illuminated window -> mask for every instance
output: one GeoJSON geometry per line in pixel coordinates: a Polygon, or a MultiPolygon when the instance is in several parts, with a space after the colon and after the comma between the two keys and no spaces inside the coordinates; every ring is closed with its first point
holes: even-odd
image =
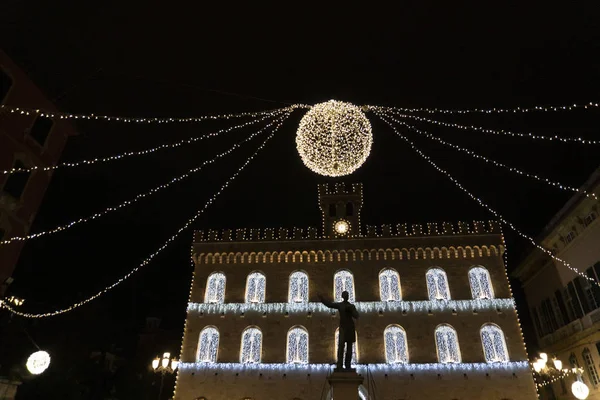
{"type": "Polygon", "coordinates": [[[309,287],[308,275],[304,272],[300,271],[296,271],[291,274],[289,279],[288,302],[291,303],[308,303],[309,287]]]}
{"type": "Polygon", "coordinates": [[[400,282],[400,278],[396,270],[388,268],[381,271],[379,275],[380,295],[382,301],[402,301],[400,282]]]}
{"type": "Polygon", "coordinates": [[[346,290],[349,294],[349,301],[354,303],[355,299],[354,282],[352,273],[346,270],[340,270],[335,274],[334,279],[334,299],[338,302],[342,301],[342,292],[346,290]]]}
{"type": "Polygon", "coordinates": [[[242,334],[242,338],[240,354],[240,363],[260,363],[261,359],[262,343],[262,333],[259,328],[250,327],[246,328],[242,334]]]}
{"type": "Polygon", "coordinates": [[[489,273],[484,267],[479,266],[472,268],[469,272],[469,278],[471,289],[473,299],[494,299],[494,293],[489,273]]]}
{"type": "MultiPolygon", "coordinates": [[[[357,352],[358,346],[358,338],[356,334],[355,340],[357,340],[353,343],[352,356],[351,365],[356,365],[358,362],[358,355],[357,357],[358,351],[357,352]]],[[[335,332],[335,338],[334,355],[334,359],[337,360],[338,343],[339,337],[339,328],[337,328],[335,332]]]]}
{"type": "Polygon", "coordinates": [[[386,363],[408,363],[408,355],[406,334],[403,328],[398,325],[390,325],[384,330],[384,335],[386,358],[386,363]]]}
{"type": "Polygon", "coordinates": [[[482,327],[480,332],[481,336],[482,345],[486,362],[508,362],[509,358],[504,335],[501,329],[497,326],[493,324],[487,324],[482,327]]]}
{"type": "Polygon", "coordinates": [[[435,331],[435,338],[438,357],[438,361],[441,363],[461,363],[461,355],[456,330],[449,325],[439,325],[435,331]]]}
{"type": "Polygon", "coordinates": [[[265,301],[266,277],[262,273],[258,272],[254,272],[248,275],[246,286],[246,294],[245,299],[246,303],[264,303],[265,301]]]}
{"type": "Polygon", "coordinates": [[[448,282],[446,273],[442,269],[438,268],[432,268],[427,271],[426,276],[427,287],[428,289],[429,300],[450,300],[450,294],[448,282]]]}
{"type": "Polygon", "coordinates": [[[300,326],[292,328],[288,331],[287,340],[287,363],[307,364],[308,363],[309,339],[307,330],[304,327],[300,326]]]}
{"type": "Polygon", "coordinates": [[[226,279],[224,274],[219,272],[215,272],[210,275],[207,280],[205,295],[205,303],[224,303],[226,279]]]}
{"type": "Polygon", "coordinates": [[[218,348],[219,342],[219,333],[217,329],[213,327],[206,327],[200,332],[198,347],[197,352],[196,361],[199,362],[215,363],[217,359],[218,348]]]}
{"type": "Polygon", "coordinates": [[[591,353],[589,349],[585,348],[582,354],[586,367],[590,379],[594,386],[596,386],[600,383],[600,379],[591,353]]]}

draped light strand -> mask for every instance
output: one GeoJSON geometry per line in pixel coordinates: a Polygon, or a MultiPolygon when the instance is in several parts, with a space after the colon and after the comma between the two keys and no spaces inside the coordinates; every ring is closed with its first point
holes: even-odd
{"type": "Polygon", "coordinates": [[[284,122],[285,118],[282,118],[274,128],[270,134],[254,153],[247,158],[246,160],[238,169],[220,188],[216,193],[212,195],[202,208],[181,227],[154,252],[145,259],[136,267],[113,283],[83,301],[77,302],[65,308],[50,312],[34,314],[19,311],[10,306],[5,302],[0,302],[0,307],[4,307],[14,314],[28,318],[41,318],[55,316],[71,311],[84,305],[107,293],[129,278],[141,268],[147,265],[185,230],[196,220],[201,216],[204,212],[215,200],[248,165],[258,154],[275,134],[284,122]]]}
{"type": "Polygon", "coordinates": [[[0,112],[7,112],[15,114],[30,116],[32,115],[44,117],[52,119],[64,119],[68,120],[72,119],[89,120],[103,120],[112,122],[135,123],[161,123],[165,124],[172,123],[191,123],[212,120],[249,117],[255,117],[267,114],[272,114],[278,112],[291,112],[298,108],[310,108],[310,105],[294,104],[284,108],[254,112],[248,112],[233,114],[208,115],[196,117],[179,117],[175,118],[171,117],[166,118],[152,117],[125,117],[101,115],[89,114],[79,114],[59,112],[47,112],[43,110],[19,107],[15,107],[7,105],[0,105],[0,112]]]}
{"type": "MultiPolygon", "coordinates": [[[[431,134],[426,131],[417,128],[413,126],[410,129],[432,140],[434,140],[442,144],[467,154],[474,158],[480,159],[487,163],[491,164],[497,167],[501,167],[517,174],[532,178],[563,190],[567,190],[579,193],[593,199],[598,200],[597,196],[593,193],[590,193],[585,190],[573,187],[533,174],[521,170],[491,159],[476,153],[475,152],[457,145],[447,142],[442,139],[431,134]]],[[[389,114],[385,113],[386,116],[396,123],[402,123],[389,114]]]]}
{"type": "Polygon", "coordinates": [[[175,143],[165,144],[152,148],[139,151],[132,151],[110,156],[72,162],[67,162],[55,165],[47,166],[35,166],[28,168],[13,168],[6,170],[0,172],[3,174],[11,174],[19,172],[48,171],[66,167],[75,167],[83,165],[89,165],[108,162],[122,159],[129,156],[147,155],[163,149],[171,148],[175,148],[213,137],[252,125],[287,112],[285,111],[275,111],[261,118],[253,120],[214,132],[180,141],[175,143]]]}
{"type": "MultiPolygon", "coordinates": [[[[416,147],[414,143],[403,135],[380,113],[376,113],[382,120],[388,124],[399,137],[409,144],[409,146],[423,158],[439,172],[443,174],[454,183],[454,184],[482,207],[486,209],[498,218],[500,221],[508,226],[519,235],[526,239],[536,247],[548,255],[585,279],[599,286],[600,284],[594,279],[588,276],[584,273],[573,267],[567,262],[556,256],[549,250],[540,245],[531,237],[524,233],[507,220],[500,214],[469,191],[450,174],[432,161],[429,156],[425,155],[420,149],[416,147]]],[[[413,127],[402,122],[400,124],[409,128],[413,127]]]]}
{"type": "Polygon", "coordinates": [[[514,132],[506,130],[497,130],[471,125],[468,126],[459,124],[442,121],[434,120],[418,116],[398,113],[388,108],[378,107],[372,106],[371,110],[380,112],[391,111],[397,115],[404,118],[408,118],[419,121],[446,127],[451,127],[464,130],[472,130],[489,134],[538,139],[552,141],[558,141],[566,143],[575,142],[583,144],[600,144],[600,140],[590,140],[579,137],[572,138],[557,136],[559,135],[549,136],[538,135],[533,133],[526,133],[514,132]]]}
{"type": "Polygon", "coordinates": [[[167,188],[171,185],[187,178],[192,174],[198,172],[208,165],[229,154],[240,147],[241,145],[250,140],[275,124],[281,122],[287,118],[290,113],[287,113],[286,115],[269,123],[264,127],[241,141],[235,144],[227,150],[217,155],[211,159],[205,161],[200,165],[187,171],[186,173],[171,179],[171,180],[148,191],[137,194],[134,198],[125,201],[115,206],[109,207],[104,210],[91,215],[87,217],[83,217],[65,224],[61,225],[49,230],[23,236],[14,236],[0,242],[0,246],[19,241],[24,241],[59,232],[69,229],[77,225],[91,221],[115,211],[133,204],[144,198],[167,188]]]}
{"type": "MultiPolygon", "coordinates": [[[[467,109],[458,110],[431,108],[412,108],[390,107],[385,107],[394,111],[407,112],[421,112],[433,114],[437,113],[446,114],[458,114],[481,113],[487,114],[504,113],[518,113],[541,112],[547,112],[570,111],[577,109],[591,109],[600,107],[600,103],[590,102],[586,104],[577,104],[558,106],[545,106],[523,107],[511,108],[467,109]]],[[[368,111],[375,106],[365,106],[368,111]]]]}

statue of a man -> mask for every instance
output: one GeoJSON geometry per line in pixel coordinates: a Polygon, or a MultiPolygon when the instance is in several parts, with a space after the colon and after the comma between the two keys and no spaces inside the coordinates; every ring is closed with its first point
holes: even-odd
{"type": "Polygon", "coordinates": [[[349,297],[349,293],[343,290],[342,294],[343,302],[331,302],[324,299],[322,295],[319,295],[319,300],[327,307],[339,310],[339,315],[340,319],[339,326],[338,349],[337,354],[337,368],[342,369],[343,364],[346,369],[351,369],[352,353],[353,344],[355,343],[356,339],[355,324],[354,319],[357,319],[359,316],[358,312],[353,304],[348,301],[349,297]],[[344,354],[344,345],[346,345],[345,358],[343,358],[344,354]]]}

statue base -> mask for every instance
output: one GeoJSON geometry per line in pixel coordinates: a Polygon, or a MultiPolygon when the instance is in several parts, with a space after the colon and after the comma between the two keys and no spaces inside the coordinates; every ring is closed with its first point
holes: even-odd
{"type": "Polygon", "coordinates": [[[364,379],[361,375],[357,374],[355,369],[340,369],[336,368],[330,377],[327,378],[331,388],[333,400],[343,400],[354,399],[358,397],[359,386],[363,383],[364,379]]]}

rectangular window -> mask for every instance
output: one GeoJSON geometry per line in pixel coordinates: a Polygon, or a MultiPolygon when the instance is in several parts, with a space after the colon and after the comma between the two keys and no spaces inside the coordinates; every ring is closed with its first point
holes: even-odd
{"type": "Polygon", "coordinates": [[[552,297],[551,299],[552,307],[554,314],[556,318],[556,322],[558,323],[558,327],[563,327],[566,323],[565,319],[564,319],[562,311],[559,306],[556,297],[552,297]]]}
{"type": "Polygon", "coordinates": [[[0,102],[1,104],[4,100],[13,83],[11,78],[1,67],[0,70],[0,102]]]}
{"type": "Polygon", "coordinates": [[[584,226],[586,226],[586,227],[592,223],[596,218],[596,214],[594,212],[590,212],[584,219],[584,226]]]}
{"type": "Polygon", "coordinates": [[[44,145],[53,125],[53,121],[51,119],[43,117],[37,117],[34,123],[29,132],[29,134],[36,142],[42,146],[44,145]]]}
{"type": "Polygon", "coordinates": [[[550,325],[551,332],[553,332],[559,328],[553,308],[550,299],[545,299],[543,302],[543,306],[548,316],[549,325],[550,325]]]}
{"type": "Polygon", "coordinates": [[[560,290],[556,290],[558,291],[555,291],[555,298],[557,302],[560,311],[562,315],[564,325],[565,324],[567,324],[574,320],[574,319],[573,315],[570,315],[568,311],[562,294],[560,290]]]}
{"type": "Polygon", "coordinates": [[[600,357],[600,342],[596,342],[596,347],[599,355],[600,357]]]}
{"type": "Polygon", "coordinates": [[[542,329],[538,312],[536,308],[535,307],[531,309],[531,314],[534,321],[534,324],[537,331],[539,337],[540,337],[544,336],[542,329]]]}
{"type": "Polygon", "coordinates": [[[584,314],[581,303],[580,303],[576,289],[574,283],[576,280],[569,282],[567,286],[567,291],[569,295],[574,313],[576,317],[577,318],[581,318],[584,314]]]}
{"type": "MultiPolygon", "coordinates": [[[[2,190],[4,192],[16,199],[20,199],[31,174],[31,172],[16,172],[8,176],[6,181],[2,190]]],[[[21,161],[17,160],[14,164],[12,168],[23,169],[28,167],[21,161]]]]}
{"type": "Polygon", "coordinates": [[[573,241],[576,236],[576,233],[574,231],[570,231],[565,237],[565,244],[568,244],[573,241]]]}
{"type": "Polygon", "coordinates": [[[600,307],[600,287],[593,282],[598,281],[593,267],[589,267],[586,271],[586,276],[587,276],[594,281],[583,279],[582,283],[586,293],[586,298],[591,309],[594,310],[600,307]]]}
{"type": "Polygon", "coordinates": [[[583,315],[587,314],[592,311],[592,309],[589,304],[587,298],[586,292],[584,289],[585,282],[588,282],[582,277],[579,276],[573,280],[573,282],[576,292],[576,294],[583,309],[583,315]]]}
{"type": "Polygon", "coordinates": [[[582,355],[583,355],[584,361],[586,365],[590,379],[594,386],[597,386],[600,382],[600,378],[598,375],[593,359],[589,350],[585,349],[582,355]]]}

